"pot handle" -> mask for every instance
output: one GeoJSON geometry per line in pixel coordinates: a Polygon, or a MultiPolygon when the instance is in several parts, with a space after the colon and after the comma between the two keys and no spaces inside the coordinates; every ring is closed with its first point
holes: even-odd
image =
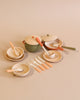
{"type": "Polygon", "coordinates": [[[26,43],[24,39],[22,42],[24,45],[26,43]]]}

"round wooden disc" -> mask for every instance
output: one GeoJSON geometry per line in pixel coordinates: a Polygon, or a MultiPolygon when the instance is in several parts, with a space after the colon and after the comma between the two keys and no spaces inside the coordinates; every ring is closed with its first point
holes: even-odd
{"type": "Polygon", "coordinates": [[[59,62],[62,58],[62,56],[60,52],[53,50],[49,50],[48,52],[56,55],[55,56],[54,58],[49,57],[44,51],[43,56],[43,57],[46,61],[53,62],[59,62]]]}

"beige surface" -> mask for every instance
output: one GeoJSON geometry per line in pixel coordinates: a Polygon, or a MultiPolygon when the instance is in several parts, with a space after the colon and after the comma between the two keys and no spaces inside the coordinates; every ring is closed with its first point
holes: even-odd
{"type": "MultiPolygon", "coordinates": [[[[29,34],[54,33],[58,35],[65,43],[66,45],[71,46],[78,48],[80,47],[80,1],[78,0],[29,0],[0,0],[0,100],[80,100],[80,53],[72,51],[68,51],[68,53],[63,53],[63,57],[64,59],[59,63],[57,63],[53,64],[53,68],[50,69],[45,71],[40,74],[35,71],[29,75],[27,76],[29,77],[21,78],[15,77],[11,74],[6,73],[5,70],[10,67],[17,63],[13,62],[7,61],[4,57],[5,50],[9,48],[9,41],[11,41],[17,46],[19,46],[24,47],[20,40],[22,40],[29,34]]],[[[42,52],[38,53],[34,53],[36,54],[28,53],[27,58],[22,62],[26,63],[31,60],[35,56],[41,53],[42,52]]]]}

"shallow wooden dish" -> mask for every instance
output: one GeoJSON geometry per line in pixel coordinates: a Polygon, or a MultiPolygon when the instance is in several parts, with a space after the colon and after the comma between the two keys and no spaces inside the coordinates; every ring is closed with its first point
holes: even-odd
{"type": "Polygon", "coordinates": [[[47,52],[55,54],[55,57],[53,58],[48,57],[48,56],[44,51],[43,56],[43,57],[46,61],[53,62],[59,62],[62,58],[62,54],[59,52],[54,50],[50,50],[47,52]]]}
{"type": "Polygon", "coordinates": [[[58,47],[59,47],[62,47],[63,43],[61,40],[57,39],[55,41],[57,42],[58,46],[57,48],[55,45],[54,47],[54,41],[46,42],[44,42],[44,45],[47,49],[52,50],[58,50],[58,47]]]}

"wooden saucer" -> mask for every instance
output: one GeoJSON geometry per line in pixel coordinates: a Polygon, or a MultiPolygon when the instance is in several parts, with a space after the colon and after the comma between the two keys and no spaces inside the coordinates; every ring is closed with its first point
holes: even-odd
{"type": "Polygon", "coordinates": [[[50,50],[47,52],[55,54],[55,57],[54,58],[50,58],[44,51],[43,56],[43,57],[46,61],[53,62],[59,62],[62,58],[62,56],[60,52],[54,50],[50,50]]]}

